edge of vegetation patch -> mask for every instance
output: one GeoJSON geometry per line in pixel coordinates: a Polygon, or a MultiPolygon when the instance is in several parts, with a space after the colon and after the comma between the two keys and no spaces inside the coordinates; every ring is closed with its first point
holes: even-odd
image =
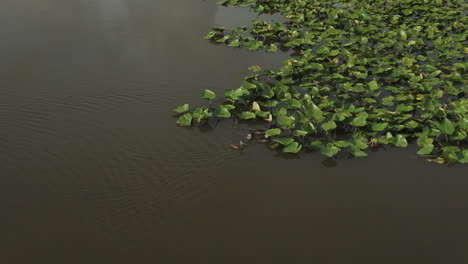
{"type": "MultiPolygon", "coordinates": [[[[208,40],[230,46],[270,52],[293,50],[292,55],[277,72],[255,66],[251,67],[253,74],[245,78],[239,88],[226,91],[222,97],[224,104],[191,108],[187,103],[174,109],[180,115],[177,122],[180,126],[191,126],[209,119],[236,118],[250,120],[264,120],[268,127],[263,136],[263,140],[280,146],[285,153],[296,153],[302,150],[317,150],[330,157],[342,152],[348,152],[357,157],[367,156],[366,149],[384,144],[403,148],[408,146],[408,142],[415,142],[419,147],[418,154],[438,163],[468,163],[468,76],[468,44],[467,40],[468,16],[468,4],[462,0],[377,0],[371,1],[349,0],[223,0],[220,5],[248,7],[259,13],[279,13],[287,19],[284,23],[254,20],[249,27],[238,27],[230,29],[215,27],[204,37],[208,40]]],[[[216,93],[206,89],[201,96],[210,101],[216,99],[216,93]]]]}

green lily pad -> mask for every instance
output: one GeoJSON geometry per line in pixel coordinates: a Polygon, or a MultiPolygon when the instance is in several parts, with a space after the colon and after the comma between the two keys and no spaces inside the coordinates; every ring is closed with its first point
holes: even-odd
{"type": "Polygon", "coordinates": [[[179,106],[173,110],[175,112],[181,114],[179,113],[183,113],[189,111],[189,104],[185,104],[180,106],[179,106]]]}
{"type": "Polygon", "coordinates": [[[329,120],[329,121],[322,124],[321,127],[323,129],[326,131],[328,131],[336,129],[337,125],[333,120],[329,120]]]}
{"type": "Polygon", "coordinates": [[[332,157],[338,153],[341,149],[333,144],[334,143],[328,143],[323,145],[322,145],[321,149],[321,153],[326,156],[331,157],[332,157]]]}
{"type": "Polygon", "coordinates": [[[362,116],[358,116],[351,121],[350,124],[356,127],[361,127],[366,125],[367,123],[367,118],[368,117],[360,115],[362,116]]]}
{"type": "Polygon", "coordinates": [[[295,130],[294,132],[294,136],[299,137],[304,137],[308,135],[309,133],[308,131],[300,130],[295,130]]]}
{"type": "Polygon", "coordinates": [[[295,153],[299,152],[302,148],[302,145],[296,142],[293,142],[289,144],[283,148],[283,152],[288,153],[295,153]]]}
{"type": "Polygon", "coordinates": [[[379,131],[377,132],[383,131],[387,128],[389,123],[387,122],[383,122],[385,123],[377,123],[372,125],[372,130],[375,131],[379,131]]]}
{"type": "Polygon", "coordinates": [[[404,148],[408,146],[408,143],[406,139],[403,135],[398,134],[395,139],[394,144],[395,146],[404,148]]]}
{"type": "Polygon", "coordinates": [[[252,112],[249,112],[245,111],[241,113],[240,118],[242,119],[246,119],[246,120],[250,119],[254,119],[256,118],[256,114],[252,112]]]}
{"type": "Polygon", "coordinates": [[[417,154],[422,155],[427,155],[431,154],[434,149],[434,145],[432,144],[425,144],[417,153],[417,154]]]}
{"type": "Polygon", "coordinates": [[[187,113],[179,117],[176,123],[181,126],[190,126],[192,122],[192,115],[189,113],[187,113]]]}
{"type": "Polygon", "coordinates": [[[272,141],[279,143],[284,146],[286,146],[294,142],[294,139],[289,137],[276,137],[272,139],[274,140],[272,141]]]}
{"type": "Polygon", "coordinates": [[[278,125],[282,127],[289,128],[295,123],[295,119],[289,116],[279,116],[277,119],[277,121],[278,125]]]}
{"type": "Polygon", "coordinates": [[[228,108],[224,106],[220,106],[216,112],[215,114],[217,117],[226,118],[230,118],[231,116],[231,114],[228,108]]]}
{"type": "Polygon", "coordinates": [[[276,52],[278,49],[276,45],[274,44],[270,44],[267,50],[267,51],[272,52],[276,52]]]}
{"type": "Polygon", "coordinates": [[[281,129],[277,128],[272,128],[274,129],[270,129],[265,132],[265,137],[267,138],[273,136],[275,136],[281,134],[281,129]]]}
{"type": "Polygon", "coordinates": [[[466,163],[464,164],[468,163],[468,150],[463,150],[462,153],[462,159],[461,157],[458,161],[461,163],[466,163]]]}
{"type": "Polygon", "coordinates": [[[449,135],[453,134],[455,130],[455,128],[453,124],[449,119],[446,118],[442,121],[441,126],[441,130],[445,133],[449,135]]]}
{"type": "Polygon", "coordinates": [[[252,104],[252,111],[257,112],[255,111],[260,111],[261,109],[260,110],[260,105],[256,102],[254,101],[252,104]]]}
{"type": "Polygon", "coordinates": [[[377,90],[379,88],[378,83],[374,80],[370,82],[369,81],[368,86],[369,90],[374,91],[372,90],[377,90]]]}
{"type": "Polygon", "coordinates": [[[202,94],[202,97],[203,99],[212,100],[216,97],[216,94],[210,90],[204,90],[202,94]]]}
{"type": "Polygon", "coordinates": [[[351,146],[349,149],[351,154],[356,157],[364,157],[369,155],[363,151],[358,147],[354,146],[351,146]]]}

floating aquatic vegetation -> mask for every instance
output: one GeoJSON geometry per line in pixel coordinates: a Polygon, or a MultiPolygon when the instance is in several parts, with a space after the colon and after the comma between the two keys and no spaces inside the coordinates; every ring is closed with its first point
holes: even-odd
{"type": "MultiPolygon", "coordinates": [[[[366,149],[384,145],[391,145],[403,148],[413,141],[420,147],[417,153],[436,163],[468,163],[468,88],[467,84],[468,54],[467,29],[468,25],[468,4],[462,0],[346,0],[224,0],[218,4],[249,7],[259,13],[279,13],[287,19],[284,23],[253,20],[250,27],[237,27],[229,30],[223,27],[215,27],[204,37],[210,41],[224,43],[228,46],[273,52],[291,50],[293,54],[278,71],[263,70],[258,66],[251,66],[252,75],[246,77],[239,88],[226,91],[223,96],[224,104],[218,106],[200,107],[190,110],[187,104],[174,109],[181,115],[176,123],[182,126],[189,126],[204,119],[237,118],[249,120],[262,120],[269,125],[264,137],[272,144],[279,144],[284,152],[296,153],[302,150],[317,150],[330,158],[345,150],[357,157],[367,156],[366,149]]],[[[202,97],[210,101],[216,98],[215,92],[204,90],[202,97]]]]}

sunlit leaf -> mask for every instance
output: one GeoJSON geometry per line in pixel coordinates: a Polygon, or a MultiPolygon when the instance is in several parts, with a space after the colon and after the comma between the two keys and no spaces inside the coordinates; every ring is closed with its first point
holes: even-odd
{"type": "Polygon", "coordinates": [[[260,111],[261,109],[260,110],[260,105],[256,102],[254,101],[252,104],[252,111],[257,112],[255,111],[260,111]]]}

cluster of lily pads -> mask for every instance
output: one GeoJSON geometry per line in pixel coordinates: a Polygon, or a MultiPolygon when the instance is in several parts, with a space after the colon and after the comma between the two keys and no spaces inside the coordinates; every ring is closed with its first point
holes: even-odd
{"type": "MultiPolygon", "coordinates": [[[[341,152],[348,152],[357,157],[367,156],[366,149],[380,145],[391,145],[404,148],[413,141],[420,147],[417,153],[437,163],[468,163],[468,84],[467,72],[468,40],[468,4],[462,0],[225,0],[218,4],[249,7],[259,13],[279,13],[287,19],[284,23],[254,20],[249,27],[226,28],[214,27],[204,38],[229,46],[274,52],[278,50],[293,52],[291,56],[278,71],[264,70],[257,66],[251,67],[253,74],[245,78],[239,88],[226,91],[222,99],[224,103],[214,106],[191,108],[187,104],[174,109],[180,116],[176,122],[181,126],[190,126],[207,119],[238,118],[243,119],[262,120],[269,125],[263,137],[283,146],[282,151],[295,154],[303,149],[318,150],[329,158],[341,152]]],[[[212,101],[217,96],[211,90],[204,90],[202,97],[212,101]]]]}

